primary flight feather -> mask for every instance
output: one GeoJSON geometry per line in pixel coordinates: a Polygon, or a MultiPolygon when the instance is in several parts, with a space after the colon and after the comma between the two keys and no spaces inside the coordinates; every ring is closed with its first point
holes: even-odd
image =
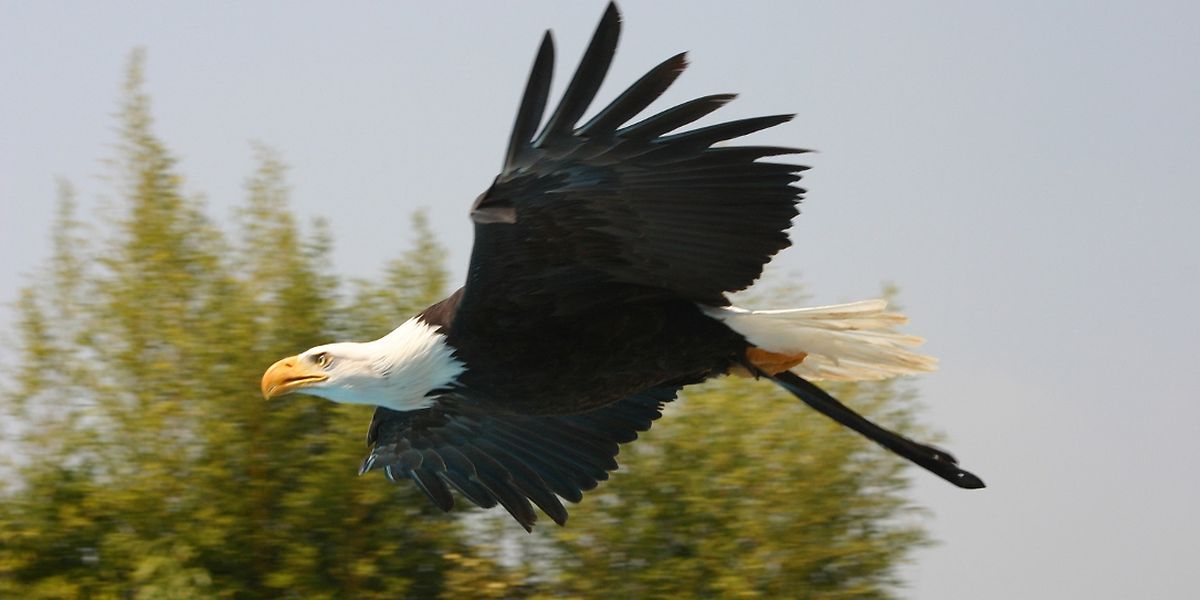
{"type": "Polygon", "coordinates": [[[561,526],[568,516],[561,499],[577,502],[615,469],[618,448],[649,428],[682,387],[730,373],[769,378],[816,410],[962,488],[983,488],[981,479],[959,468],[950,454],[874,425],[809,381],[877,379],[933,369],[934,360],[911,350],[921,339],[892,332],[904,319],[879,300],[794,310],[748,311],[731,306],[725,294],[751,286],[773,255],[790,244],[786,234],[803,191],[795,185],[805,167],[774,159],[804,151],[782,147],[717,145],[790,120],[790,114],[751,118],[678,132],[733,99],[729,93],[702,97],[635,121],[687,66],[683,53],[660,63],[582,125],[614,55],[620,29],[619,11],[610,3],[563,97],[543,124],[554,60],[553,40],[547,32],[537,54],[498,176],[471,208],[475,239],[465,286],[376,341],[326,344],[278,361],[263,374],[262,393],[269,398],[301,391],[337,402],[377,406],[367,437],[371,450],[360,471],[382,470],[391,480],[411,479],[438,508],[452,508],[452,489],[479,507],[503,506],[526,530],[536,521],[535,505],[561,526]]]}

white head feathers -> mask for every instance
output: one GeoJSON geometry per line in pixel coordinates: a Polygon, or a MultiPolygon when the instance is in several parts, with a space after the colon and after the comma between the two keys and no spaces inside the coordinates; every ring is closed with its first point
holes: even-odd
{"type": "Polygon", "coordinates": [[[400,411],[408,411],[428,407],[433,401],[426,395],[431,391],[452,384],[465,369],[465,365],[454,357],[453,348],[446,343],[446,337],[429,324],[413,317],[379,340],[362,343],[347,342],[328,344],[312,348],[298,356],[303,361],[319,357],[326,361],[325,372],[330,376],[327,380],[305,388],[303,392],[341,403],[377,405],[400,411]]]}

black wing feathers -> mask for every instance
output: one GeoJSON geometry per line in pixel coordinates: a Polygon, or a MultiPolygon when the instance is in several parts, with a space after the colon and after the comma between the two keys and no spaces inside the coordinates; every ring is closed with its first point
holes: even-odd
{"type": "Polygon", "coordinates": [[[680,53],[664,61],[643,76],[605,108],[579,129],[578,135],[587,138],[610,136],[622,124],[628,121],[644,110],[670,86],[686,67],[686,53],[680,53]]]}
{"type": "Polygon", "coordinates": [[[573,128],[590,105],[607,73],[614,55],[620,32],[620,16],[614,4],[609,4],[585,53],[576,72],[564,93],[563,97],[534,145],[540,148],[557,146],[559,142],[569,139],[574,133],[573,128]]]}
{"type": "Polygon", "coordinates": [[[519,109],[505,157],[504,168],[506,172],[526,165],[530,160],[532,153],[531,143],[544,113],[549,93],[554,61],[554,46],[551,34],[548,30],[544,36],[533,66],[519,109]]]}
{"type": "Polygon", "coordinates": [[[618,444],[632,441],[659,417],[664,404],[674,399],[677,388],[656,388],[590,412],[559,416],[529,416],[491,413],[468,400],[453,396],[442,397],[432,408],[401,413],[380,407],[376,410],[368,439],[374,450],[364,461],[360,473],[382,468],[391,480],[410,478],[435,506],[447,511],[453,507],[452,487],[473,504],[486,508],[500,504],[528,531],[536,519],[531,501],[561,526],[568,516],[558,497],[577,503],[585,491],[593,488],[617,467],[618,444]]]}
{"type": "Polygon", "coordinates": [[[477,234],[460,317],[472,325],[493,324],[534,312],[557,315],[619,301],[633,293],[680,297],[710,305],[727,305],[724,293],[749,287],[770,257],[789,244],[786,234],[802,190],[793,185],[803,168],[784,164],[764,165],[757,162],[760,157],[796,152],[788,149],[760,147],[730,148],[712,146],[788,121],[789,115],[754,117],[675,133],[733,100],[734,94],[714,94],[686,102],[630,124],[674,82],[687,65],[684,53],[661,62],[582,125],[578,123],[593,101],[612,61],[620,31],[620,18],[615,6],[609,5],[566,91],[539,134],[532,134],[547,102],[553,53],[544,42],[518,112],[503,171],[472,209],[477,234]]]}
{"type": "Polygon", "coordinates": [[[616,131],[616,136],[628,140],[649,140],[680,128],[704,117],[730,102],[736,98],[736,94],[715,94],[692,100],[670,108],[629,126],[616,131]]]}

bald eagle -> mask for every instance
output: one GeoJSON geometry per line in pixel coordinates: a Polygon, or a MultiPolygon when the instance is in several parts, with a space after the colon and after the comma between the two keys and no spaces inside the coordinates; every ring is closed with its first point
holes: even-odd
{"type": "Polygon", "coordinates": [[[478,507],[502,506],[528,531],[536,519],[534,504],[561,526],[568,516],[561,499],[577,502],[617,467],[618,446],[647,430],[682,387],[731,373],[769,379],[823,414],[962,488],[983,488],[980,478],[958,467],[951,454],[881,428],[839,402],[811,381],[877,379],[933,369],[934,360],[910,349],[921,339],[893,332],[905,317],[887,311],[883,300],[792,310],[751,311],[732,306],[725,294],[750,287],[772,256],[789,245],[788,230],[803,190],[794,185],[805,167],[769,159],[804,151],[783,147],[720,144],[788,121],[792,115],[764,116],[678,131],[735,98],[728,93],[697,98],[632,123],[686,68],[685,53],[657,65],[586,122],[580,123],[612,62],[620,28],[619,10],[610,3],[560,102],[543,125],[554,59],[554,45],[548,31],[536,56],[499,174],[470,209],[476,237],[464,286],[376,341],[322,345],[274,363],[261,378],[266,399],[300,391],[336,402],[376,406],[366,438],[371,449],[359,472],[382,470],[391,480],[410,479],[441,510],[453,507],[452,488],[478,507]]]}

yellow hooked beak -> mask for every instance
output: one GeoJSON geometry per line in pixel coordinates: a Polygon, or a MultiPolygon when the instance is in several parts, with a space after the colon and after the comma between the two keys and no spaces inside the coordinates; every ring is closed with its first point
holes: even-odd
{"type": "Polygon", "coordinates": [[[303,361],[297,356],[292,356],[280,360],[269,367],[264,374],[261,383],[261,389],[265,400],[299,391],[304,388],[318,382],[328,379],[328,375],[316,364],[308,364],[308,361],[303,361]]]}

